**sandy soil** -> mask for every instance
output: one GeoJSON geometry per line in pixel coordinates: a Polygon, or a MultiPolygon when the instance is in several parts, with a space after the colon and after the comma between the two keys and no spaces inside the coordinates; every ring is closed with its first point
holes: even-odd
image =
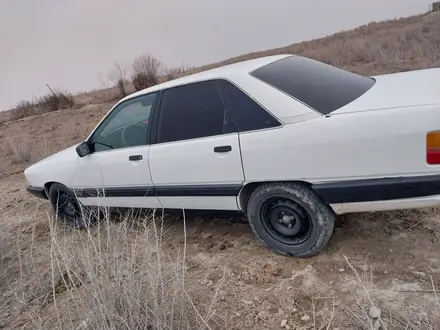
{"type": "MultiPolygon", "coordinates": [[[[278,255],[257,243],[245,219],[236,216],[192,215],[187,216],[187,253],[188,277],[199,304],[208,303],[217,291],[216,313],[219,319],[213,323],[212,328],[287,329],[380,329],[440,329],[440,288],[440,253],[439,249],[440,229],[439,210],[426,210],[349,215],[339,219],[329,245],[320,255],[307,259],[291,258],[278,255]],[[381,310],[382,325],[372,317],[372,305],[381,310]]],[[[53,214],[48,203],[26,194],[22,171],[29,164],[45,156],[84,139],[112,104],[100,104],[32,117],[0,126],[0,224],[0,328],[15,329],[34,329],[30,312],[26,311],[23,292],[19,293],[17,287],[23,287],[21,272],[28,267],[39,271],[32,275],[42,283],[47,280],[47,258],[50,248],[49,216],[53,214]],[[14,163],[10,145],[28,145],[31,151],[31,159],[26,163],[14,163]],[[31,259],[17,258],[27,251],[36,251],[31,259]]],[[[183,245],[183,220],[174,216],[168,216],[165,223],[170,246],[183,245]]],[[[55,319],[52,303],[46,300],[38,307],[47,328],[51,328],[55,319]]],[[[43,284],[28,289],[27,295],[46,296],[43,284]]]]}

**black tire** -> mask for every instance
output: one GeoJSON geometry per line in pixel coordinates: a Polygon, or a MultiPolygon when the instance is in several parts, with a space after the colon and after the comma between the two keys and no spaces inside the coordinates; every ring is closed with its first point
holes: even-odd
{"type": "Polygon", "coordinates": [[[319,253],[327,244],[332,234],[335,221],[335,215],[332,209],[326,204],[321,199],[314,191],[305,184],[297,183],[272,183],[259,186],[250,197],[247,207],[247,216],[254,234],[266,245],[273,250],[281,254],[299,257],[310,257],[319,253]]]}
{"type": "Polygon", "coordinates": [[[57,216],[57,218],[63,220],[64,223],[70,227],[77,229],[83,229],[89,226],[89,221],[86,221],[79,203],[75,195],[72,190],[61,184],[55,183],[50,186],[49,192],[49,198],[57,216]]]}

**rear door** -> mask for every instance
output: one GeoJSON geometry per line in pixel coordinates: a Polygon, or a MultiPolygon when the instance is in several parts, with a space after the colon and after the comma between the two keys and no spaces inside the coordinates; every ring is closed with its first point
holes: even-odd
{"type": "Polygon", "coordinates": [[[164,90],[157,119],[157,131],[155,144],[151,145],[149,156],[149,164],[156,193],[163,207],[167,208],[237,210],[237,196],[243,182],[244,178],[238,134],[226,110],[220,94],[219,86],[216,81],[206,81],[172,88],[164,90]]]}

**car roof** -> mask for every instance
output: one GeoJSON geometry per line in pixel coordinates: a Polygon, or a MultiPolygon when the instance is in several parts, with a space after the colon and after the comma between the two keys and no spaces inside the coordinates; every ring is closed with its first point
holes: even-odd
{"type": "Polygon", "coordinates": [[[161,83],[134,93],[127,96],[118,103],[128,100],[132,98],[153,92],[164,89],[197,82],[207,80],[218,78],[233,78],[234,75],[246,74],[263,66],[292,55],[288,54],[277,55],[267,56],[226,65],[216,68],[204,71],[161,83]]]}

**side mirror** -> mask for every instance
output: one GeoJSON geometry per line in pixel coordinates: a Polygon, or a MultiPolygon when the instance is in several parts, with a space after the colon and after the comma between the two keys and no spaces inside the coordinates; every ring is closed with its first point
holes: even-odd
{"type": "Polygon", "coordinates": [[[90,145],[86,142],[83,142],[76,147],[76,151],[79,157],[83,157],[91,153],[89,146],[90,145]]]}

